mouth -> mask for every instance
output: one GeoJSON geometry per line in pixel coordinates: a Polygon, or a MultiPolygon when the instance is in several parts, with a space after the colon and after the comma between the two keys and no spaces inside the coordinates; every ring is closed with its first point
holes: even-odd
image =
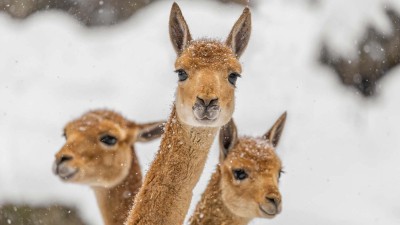
{"type": "Polygon", "coordinates": [[[220,113],[220,109],[215,110],[213,109],[209,109],[193,108],[193,114],[194,116],[197,121],[206,122],[212,122],[217,120],[220,113]]]}
{"type": "Polygon", "coordinates": [[[213,124],[217,119],[218,118],[212,119],[210,119],[206,117],[200,119],[196,117],[195,116],[196,120],[197,121],[203,124],[213,124]]]}
{"type": "Polygon", "coordinates": [[[63,180],[69,180],[73,178],[79,171],[79,169],[69,167],[65,165],[61,164],[60,165],[56,165],[53,172],[59,177],[63,180]]]}
{"type": "Polygon", "coordinates": [[[59,173],[59,177],[63,180],[67,180],[71,179],[77,174],[79,170],[75,170],[75,171],[69,174],[64,175],[60,175],[59,173]]]}
{"type": "Polygon", "coordinates": [[[278,214],[276,213],[270,213],[265,210],[260,204],[259,207],[259,208],[262,213],[263,214],[267,216],[265,217],[271,217],[269,218],[274,217],[278,214]]]}

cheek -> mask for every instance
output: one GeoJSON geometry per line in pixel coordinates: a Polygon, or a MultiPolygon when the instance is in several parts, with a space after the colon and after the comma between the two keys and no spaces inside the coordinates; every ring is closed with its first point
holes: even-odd
{"type": "Polygon", "coordinates": [[[97,176],[101,176],[101,180],[106,183],[102,185],[112,186],[120,182],[128,175],[130,167],[130,163],[132,159],[132,155],[127,150],[122,152],[115,152],[103,154],[101,162],[95,172],[97,176]]]}
{"type": "Polygon", "coordinates": [[[242,197],[245,197],[245,186],[243,185],[238,184],[236,180],[229,178],[230,179],[226,179],[222,180],[221,185],[222,192],[223,194],[223,198],[230,201],[230,202],[241,201],[242,201],[242,197]]]}
{"type": "Polygon", "coordinates": [[[92,153],[92,154],[82,157],[82,166],[85,167],[85,172],[89,174],[96,175],[100,175],[106,173],[108,168],[110,168],[110,166],[113,166],[114,158],[112,153],[106,151],[113,151],[111,150],[98,149],[97,151],[92,153]]]}
{"type": "Polygon", "coordinates": [[[103,160],[103,162],[104,166],[109,167],[113,166],[117,163],[119,163],[114,161],[116,161],[115,158],[116,158],[115,154],[111,153],[112,154],[108,154],[104,155],[103,160]]]}
{"type": "Polygon", "coordinates": [[[234,110],[234,105],[233,103],[228,106],[223,107],[222,105],[221,110],[219,118],[219,125],[222,126],[228,123],[229,121],[232,117],[234,110]]]}
{"type": "Polygon", "coordinates": [[[235,97],[234,94],[234,89],[231,87],[227,85],[227,87],[223,88],[223,91],[221,93],[221,104],[222,104],[227,107],[232,107],[234,104],[235,97]]]}
{"type": "Polygon", "coordinates": [[[108,170],[116,168],[119,168],[122,162],[123,163],[125,160],[125,154],[124,154],[118,150],[108,150],[108,152],[106,152],[101,155],[101,159],[100,162],[104,168],[108,168],[108,170]]]}
{"type": "Polygon", "coordinates": [[[113,160],[113,164],[110,168],[108,172],[109,172],[110,179],[114,179],[117,183],[121,181],[128,175],[132,160],[132,155],[129,149],[129,151],[118,152],[118,154],[114,155],[113,160]]]}
{"type": "Polygon", "coordinates": [[[229,111],[227,112],[233,111],[235,104],[235,98],[234,93],[235,95],[235,90],[231,85],[226,82],[228,81],[221,81],[222,85],[221,83],[220,89],[221,89],[219,96],[219,102],[220,106],[223,111],[229,111]]]}
{"type": "Polygon", "coordinates": [[[113,155],[113,162],[111,166],[110,164],[110,168],[113,168],[115,173],[127,173],[125,172],[129,169],[131,161],[132,161],[132,154],[130,153],[130,149],[127,151],[122,151],[118,152],[113,155]]]}
{"type": "Polygon", "coordinates": [[[177,103],[182,104],[182,106],[189,107],[191,108],[194,104],[196,99],[194,88],[187,88],[189,87],[193,87],[193,84],[189,81],[187,81],[183,84],[179,84],[176,95],[177,103]]]}
{"type": "Polygon", "coordinates": [[[94,174],[99,172],[102,173],[104,165],[104,157],[102,153],[96,153],[95,155],[85,156],[82,157],[81,166],[84,167],[86,173],[90,174],[94,174]]]}
{"type": "Polygon", "coordinates": [[[119,163],[120,168],[122,166],[126,166],[127,163],[131,161],[132,153],[131,155],[130,149],[127,151],[118,152],[117,156],[116,154],[115,157],[116,161],[120,162],[119,163]]]}
{"type": "Polygon", "coordinates": [[[225,204],[228,208],[230,210],[236,214],[243,217],[254,217],[254,216],[257,212],[257,205],[250,194],[248,193],[253,193],[247,188],[243,186],[245,185],[225,185],[222,190],[222,198],[225,204]]]}
{"type": "Polygon", "coordinates": [[[229,102],[225,107],[224,106],[222,112],[224,116],[225,116],[227,121],[229,121],[233,114],[235,106],[234,101],[229,102]]]}

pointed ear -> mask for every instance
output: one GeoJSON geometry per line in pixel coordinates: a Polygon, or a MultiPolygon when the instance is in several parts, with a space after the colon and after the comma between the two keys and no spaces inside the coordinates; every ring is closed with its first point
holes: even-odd
{"type": "Polygon", "coordinates": [[[147,142],[155,139],[161,137],[164,132],[164,128],[166,121],[158,121],[160,122],[155,122],[143,124],[138,124],[137,127],[138,131],[136,133],[136,141],[139,142],[147,142]]]}
{"type": "Polygon", "coordinates": [[[192,39],[189,29],[184,18],[180,9],[180,8],[177,3],[174,2],[171,9],[169,21],[169,28],[170,38],[174,48],[177,54],[180,55],[182,51],[186,48],[188,44],[192,39]]]}
{"type": "Polygon", "coordinates": [[[251,15],[250,11],[248,7],[246,7],[243,11],[242,15],[240,17],[236,22],[233,27],[226,41],[227,45],[232,48],[233,51],[236,55],[238,59],[241,56],[248,44],[251,32],[251,15]]]}
{"type": "Polygon", "coordinates": [[[264,138],[270,141],[270,142],[275,148],[278,144],[286,121],[287,112],[284,112],[270,129],[263,137],[264,138]]]}
{"type": "Polygon", "coordinates": [[[228,123],[220,128],[219,138],[220,152],[220,161],[224,160],[228,154],[236,144],[238,140],[237,129],[233,119],[231,119],[228,123]]]}

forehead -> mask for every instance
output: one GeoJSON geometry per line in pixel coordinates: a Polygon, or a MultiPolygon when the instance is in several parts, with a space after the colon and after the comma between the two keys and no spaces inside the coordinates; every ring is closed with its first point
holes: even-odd
{"type": "Polygon", "coordinates": [[[111,111],[107,111],[103,110],[104,111],[92,111],[85,114],[79,118],[67,124],[65,128],[66,132],[84,132],[88,133],[92,131],[98,131],[102,132],[107,131],[118,130],[126,127],[126,123],[123,117],[111,111]]]}
{"type": "Polygon", "coordinates": [[[241,67],[231,48],[230,48],[223,43],[218,41],[205,39],[200,40],[192,41],[189,46],[185,49],[177,60],[176,67],[184,67],[187,69],[207,69],[224,70],[228,70],[237,72],[241,72],[241,67]]]}
{"type": "Polygon", "coordinates": [[[251,166],[257,168],[257,170],[266,170],[274,168],[280,169],[281,165],[281,162],[278,156],[276,155],[275,150],[272,146],[266,139],[258,138],[242,137],[228,155],[227,161],[230,165],[235,167],[246,166],[251,166]]]}

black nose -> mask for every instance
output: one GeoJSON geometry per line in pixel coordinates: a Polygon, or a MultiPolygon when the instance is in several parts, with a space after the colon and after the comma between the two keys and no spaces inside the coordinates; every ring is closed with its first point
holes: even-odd
{"type": "Polygon", "coordinates": [[[197,99],[196,103],[197,103],[206,108],[209,106],[213,106],[218,105],[218,98],[206,98],[208,99],[197,97],[197,99]]]}
{"type": "Polygon", "coordinates": [[[62,163],[73,159],[73,157],[68,155],[62,155],[60,159],[59,157],[58,164],[61,164],[62,163]]]}

